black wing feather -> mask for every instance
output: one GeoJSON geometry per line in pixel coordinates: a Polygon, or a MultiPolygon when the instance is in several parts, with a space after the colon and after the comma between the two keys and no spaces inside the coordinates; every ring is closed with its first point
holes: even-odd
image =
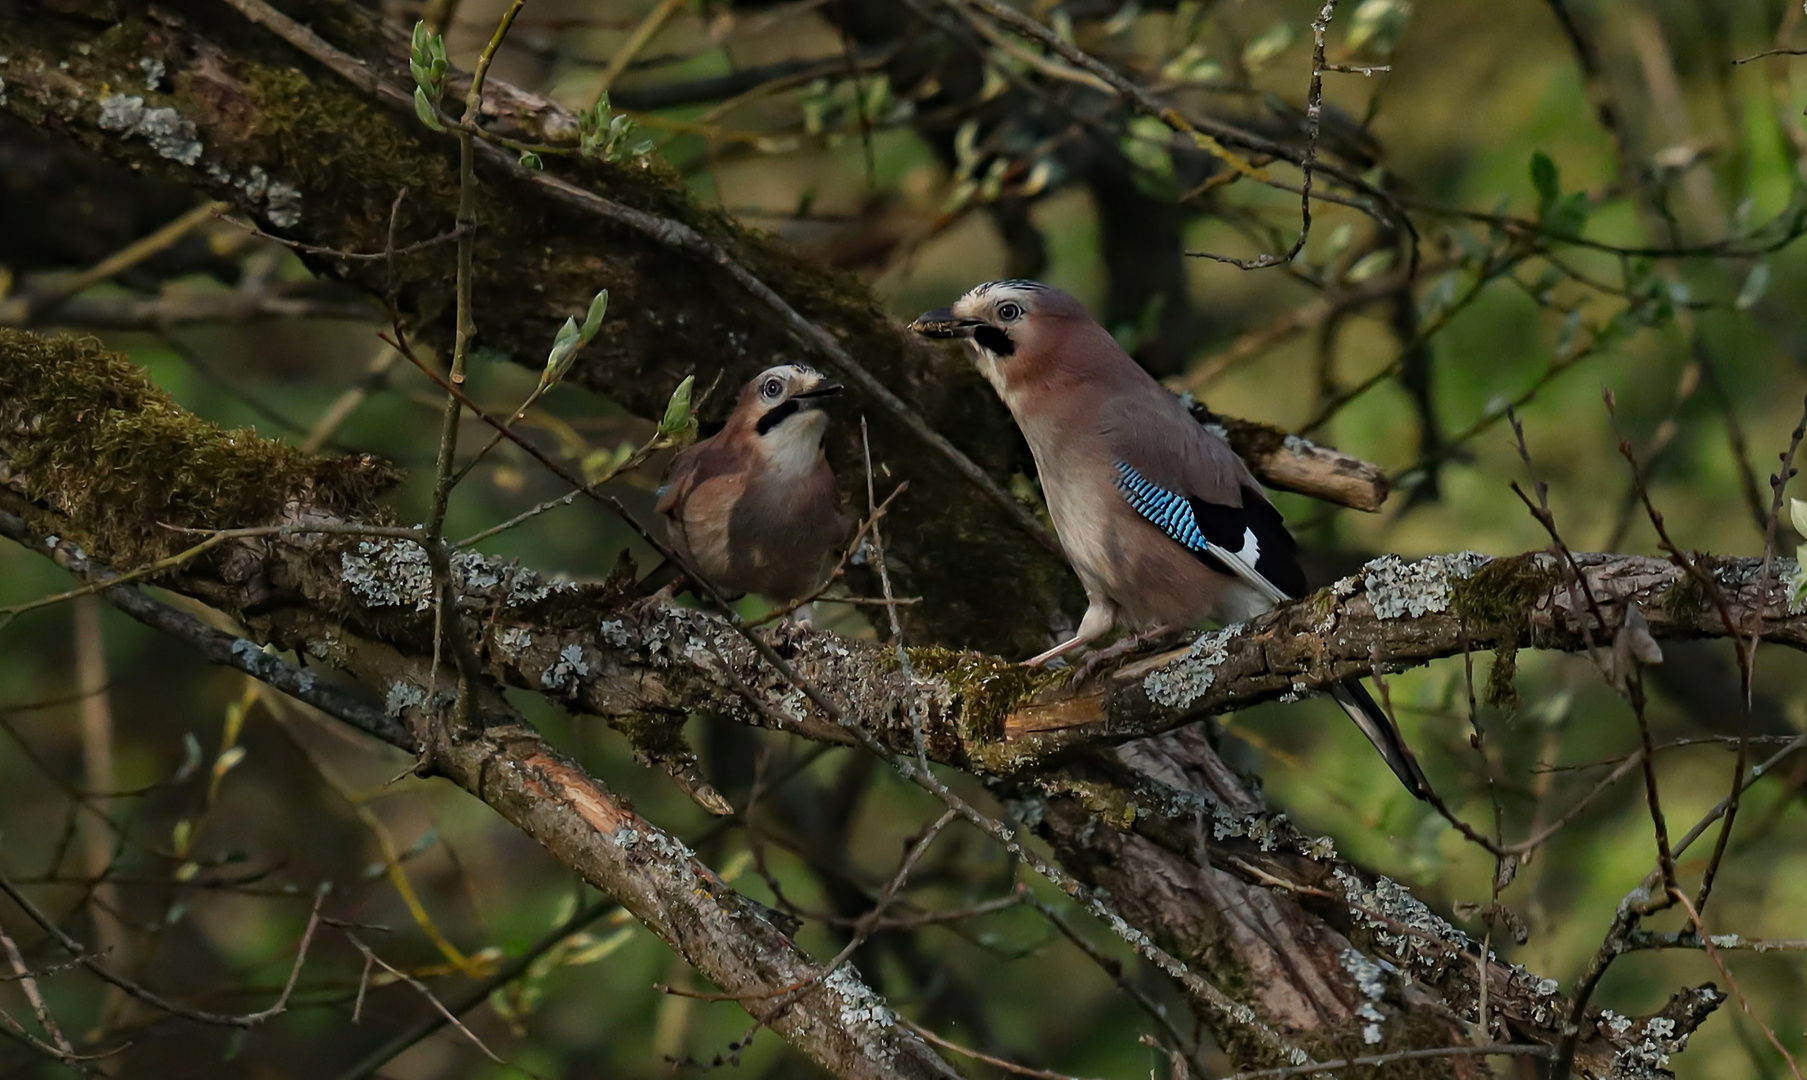
{"type": "Polygon", "coordinates": [[[1133,510],[1215,569],[1227,574],[1232,572],[1213,549],[1233,553],[1245,551],[1252,536],[1257,554],[1252,568],[1289,597],[1304,595],[1307,585],[1297,559],[1297,546],[1278,511],[1258,490],[1244,485],[1242,507],[1233,507],[1175,493],[1152,483],[1126,462],[1117,462],[1117,486],[1133,510]]]}

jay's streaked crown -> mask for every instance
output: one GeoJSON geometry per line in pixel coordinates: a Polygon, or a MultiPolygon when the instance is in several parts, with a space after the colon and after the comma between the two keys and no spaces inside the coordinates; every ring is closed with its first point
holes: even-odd
{"type": "Polygon", "coordinates": [[[966,339],[995,358],[1010,358],[1069,319],[1091,320],[1082,305],[1069,294],[1037,282],[1021,279],[1007,279],[983,283],[970,290],[950,307],[925,312],[911,324],[911,330],[928,337],[966,339]]]}

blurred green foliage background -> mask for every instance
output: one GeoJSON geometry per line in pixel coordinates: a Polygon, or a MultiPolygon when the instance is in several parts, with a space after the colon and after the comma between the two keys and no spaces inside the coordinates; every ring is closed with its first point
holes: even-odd
{"type": "MultiPolygon", "coordinates": [[[[1326,75],[1325,100],[1342,129],[1360,133],[1420,232],[1417,276],[1404,284],[1427,338],[1435,382],[1421,400],[1390,376],[1334,411],[1311,434],[1388,469],[1402,489],[1372,516],[1280,495],[1320,584],[1379,553],[1521,552],[1549,541],[1507,485],[1528,480],[1502,406],[1521,398],[1525,439],[1565,540],[1576,550],[1657,551],[1618,441],[1628,440],[1677,544],[1706,552],[1761,554],[1747,471],[1766,511],[1772,472],[1807,393],[1806,266],[1800,232],[1807,56],[1731,61],[1806,37],[1798,8],[1761,0],[1579,4],[1628,148],[1622,159],[1558,22],[1543,3],[1396,3],[1369,17],[1397,48],[1349,49],[1350,0],[1328,35],[1331,60],[1391,64],[1388,73],[1326,75]],[[1487,274],[1519,238],[1474,214],[1577,226],[1589,241],[1634,247],[1731,245],[1693,257],[1652,259],[1531,236],[1539,251],[1487,274]],[[1424,480],[1424,401],[1449,441],[1432,497],[1424,480]],[[1653,235],[1639,184],[1673,217],[1674,235],[1653,235]]],[[[166,992],[221,1010],[261,1008],[281,985],[317,882],[383,957],[451,997],[510,957],[598,898],[479,803],[220,671],[109,610],[87,628],[66,603],[0,626],[0,866],[57,913],[93,902],[69,927],[166,992]],[[93,739],[85,747],[80,657],[103,656],[113,793],[76,801],[96,777],[93,739]],[[381,852],[394,850],[432,931],[409,909],[381,852]]],[[[983,190],[969,190],[874,78],[823,76],[745,99],[629,112],[698,197],[860,275],[901,318],[1014,269],[983,190]],[[872,107],[863,138],[854,95],[872,107]]],[[[1346,391],[1394,367],[1404,347],[1385,305],[1357,305],[1329,325],[1312,307],[1405,269],[1360,211],[1320,202],[1309,242],[1294,266],[1249,272],[1200,258],[1184,263],[1195,322],[1171,377],[1221,412],[1301,430],[1346,391]]],[[[821,910],[845,881],[876,887],[937,807],[851,753],[741,732],[693,731],[715,776],[798,775],[766,800],[797,799],[799,815],[842,813],[837,847],[817,851],[762,810],[715,825],[607,730],[520,696],[528,716],[753,897],[821,910]]],[[[535,1076],[655,1077],[736,1055],[735,1075],[801,1077],[812,1070],[767,1032],[731,1053],[749,1021],[738,1007],[662,994],[657,984],[704,989],[649,933],[604,914],[468,1023],[499,1054],[535,1076]]],[[[1631,713],[1582,656],[1519,654],[1516,704],[1480,704],[1473,748],[1464,663],[1450,660],[1387,680],[1414,746],[1460,814],[1521,837],[1557,814],[1638,741],[1631,713]]],[[[1135,1005],[1044,922],[1021,909],[914,933],[915,971],[890,951],[868,975],[907,1013],[938,999],[953,1038],[1075,1076],[1130,1077],[1157,1066],[1135,1005]]],[[[1444,911],[1488,901],[1493,862],[1393,784],[1332,706],[1317,701],[1261,707],[1224,719],[1277,806],[1444,911]]],[[[163,1019],[74,974],[48,982],[58,1013],[132,1041],[118,1076],[334,1076],[431,1011],[414,990],[379,978],[360,999],[361,956],[323,937],[293,1012],[245,1036],[163,1019]]],[[[370,321],[297,319],[104,333],[192,411],[296,443],[384,350],[370,321]]],[[[1081,21],[1081,41],[1142,76],[1179,70],[1205,108],[1272,120],[1300,107],[1310,67],[1310,2],[1227,0],[1081,21]]],[[[1648,813],[1635,778],[1615,786],[1526,864],[1501,898],[1523,922],[1527,940],[1493,939],[1502,954],[1568,984],[1594,952],[1618,901],[1654,864],[1648,813]]],[[[619,94],[793,59],[840,55],[846,42],[812,5],[682,4],[618,80],[619,94]]],[[[1714,930],[1765,938],[1807,937],[1807,824],[1797,763],[1757,786],[1747,800],[1708,919],[1714,930]]],[[[495,75],[562,101],[579,101],[652,5],[638,0],[531,0],[495,75]]],[[[329,447],[383,454],[411,473],[395,500],[404,521],[423,515],[440,399],[402,364],[335,430],[329,447]]],[[[1662,741],[1737,734],[1736,673],[1726,644],[1674,646],[1653,683],[1652,723],[1662,741]]],[[[1108,279],[1094,194],[1054,173],[1027,212],[1047,246],[1045,278],[1103,310],[1108,279]]],[[[543,571],[599,579],[634,542],[581,499],[484,545],[543,571]]],[[[1297,229],[1297,196],[1237,182],[1184,224],[1185,247],[1248,256],[1297,229]]],[[[909,893],[924,908],[957,908],[1008,892],[1012,870],[1000,851],[958,828],[942,838],[909,893]]],[[[558,389],[523,423],[574,461],[646,439],[651,424],[574,389],[558,389]]],[[[463,537],[562,490],[506,444],[458,490],[447,532],[463,537]]],[[[1807,1047],[1807,983],[1798,951],[1727,954],[1752,1005],[1795,1055],[1807,1047]]],[[[1682,1077],[1785,1076],[1754,1022],[1726,1005],[1674,1066],[1682,1077]]],[[[1622,958],[1595,999],[1625,1014],[1656,1008],[1677,986],[1720,978],[1705,955],[1677,949],[1622,958]]],[[[1721,743],[1663,751],[1658,772],[1671,826],[1690,824],[1726,792],[1733,755],[1721,743]]],[[[1759,652],[1754,710],[1761,735],[1798,733],[1807,710],[1807,674],[1795,653],[1759,652]]],[[[510,1076],[454,1031],[440,1031],[385,1066],[395,1078],[510,1076]]],[[[286,288],[310,279],[298,259],[221,223],[204,229],[214,255],[286,288]]],[[[70,587],[46,559],[0,546],[0,606],[70,587]]],[[[501,10],[494,0],[464,0],[447,37],[455,64],[467,65],[501,10]]],[[[533,388],[527,369],[479,358],[471,385],[502,412],[533,388]]],[[[195,272],[145,286],[175,300],[237,287],[195,272]]],[[[0,1041],[0,1076],[50,1076],[57,1070],[0,1041]]],[[[634,510],[648,512],[661,461],[617,485],[634,510]]],[[[801,938],[820,957],[845,939],[812,919],[801,938]]],[[[1156,311],[1112,328],[1145,348],[1156,311]]],[[[15,266],[15,289],[70,268],[15,266]]],[[[1154,143],[1146,184],[1173,170],[1154,143]]],[[[829,626],[872,633],[843,608],[829,626]]],[[[1161,981],[1142,970],[1134,979],[1170,1002],[1161,981]]],[[[1777,549],[1794,549],[1784,513],[1777,549]]],[[[1495,657],[1473,658],[1483,685],[1495,657]]]]}

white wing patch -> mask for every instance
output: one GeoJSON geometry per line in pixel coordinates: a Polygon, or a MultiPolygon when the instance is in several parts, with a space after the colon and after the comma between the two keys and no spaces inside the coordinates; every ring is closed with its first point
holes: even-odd
{"type": "Polygon", "coordinates": [[[1260,558],[1260,549],[1257,537],[1253,528],[1245,528],[1242,547],[1231,553],[1250,567],[1258,565],[1260,558]]]}

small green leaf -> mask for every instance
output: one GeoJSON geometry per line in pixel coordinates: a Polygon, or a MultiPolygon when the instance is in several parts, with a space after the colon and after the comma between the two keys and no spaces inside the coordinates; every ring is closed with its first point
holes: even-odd
{"type": "Polygon", "coordinates": [[[1540,217],[1547,214],[1560,195],[1560,174],[1558,168],[1548,154],[1540,150],[1533,153],[1529,165],[1530,180],[1538,196],[1540,217]]]}
{"type": "Polygon", "coordinates": [[[446,130],[437,113],[436,107],[422,88],[417,87],[414,96],[414,103],[417,116],[425,125],[436,131],[442,132],[446,130]]]}
{"type": "Polygon", "coordinates": [[[574,318],[567,318],[555,338],[542,374],[542,382],[548,386],[555,384],[568,372],[577,352],[585,344],[580,329],[574,318]]]}
{"type": "Polygon", "coordinates": [[[1732,231],[1736,234],[1743,234],[1749,230],[1754,215],[1755,207],[1754,199],[1747,196],[1738,203],[1732,216],[1732,231]]]}
{"type": "Polygon", "coordinates": [[[1420,321],[1430,321],[1443,312],[1455,298],[1460,283],[1461,273],[1453,270],[1440,276],[1423,297],[1420,304],[1420,321]]]}
{"type": "Polygon", "coordinates": [[[1391,267],[1397,258],[1394,248],[1383,248],[1366,254],[1350,268],[1344,276],[1346,283],[1360,283],[1369,279],[1391,267]]]}
{"type": "Polygon", "coordinates": [[[606,288],[601,290],[593,297],[580,330],[581,339],[586,343],[594,338],[606,314],[610,294],[606,288]]]}
{"type": "Polygon", "coordinates": [[[216,779],[223,776],[242,761],[246,755],[246,748],[241,745],[236,745],[225,750],[218,758],[213,767],[212,773],[216,779]]]}
{"type": "Polygon", "coordinates": [[[181,783],[193,776],[198,769],[203,759],[203,750],[199,741],[192,733],[184,733],[184,759],[172,777],[172,783],[181,783]]]}
{"type": "Polygon", "coordinates": [[[979,124],[976,119],[968,119],[956,129],[953,147],[957,166],[957,176],[963,179],[971,174],[976,165],[979,124]]]}
{"type": "Polygon", "coordinates": [[[419,20],[414,25],[411,37],[411,54],[423,65],[429,61],[430,57],[427,51],[429,42],[433,35],[423,20],[419,20]]]}
{"type": "Polygon", "coordinates": [[[1753,265],[1735,301],[1734,307],[1739,311],[1747,310],[1756,305],[1766,293],[1771,279],[1771,271],[1768,263],[1759,261],[1753,265]]]}
{"type": "Polygon", "coordinates": [[[1790,521],[1796,532],[1807,538],[1807,501],[1790,498],[1790,521]]]}
{"type": "Polygon", "coordinates": [[[1591,210],[1591,204],[1586,193],[1577,191],[1561,197],[1543,213],[1543,225],[1552,233],[1565,238],[1578,238],[1584,230],[1591,210]]]}
{"type": "Polygon", "coordinates": [[[658,428],[658,435],[664,437],[676,436],[695,424],[692,406],[692,393],[696,377],[691,375],[685,377],[678,385],[670,397],[667,408],[658,428]]]}
{"type": "Polygon", "coordinates": [[[1393,51],[1403,34],[1412,12],[1412,3],[1408,0],[1364,0],[1352,13],[1346,40],[1350,52],[1364,52],[1375,57],[1385,57],[1393,51]]]}
{"type": "Polygon", "coordinates": [[[1242,52],[1243,65],[1251,72],[1257,71],[1286,51],[1295,40],[1296,32],[1292,24],[1282,21],[1274,24],[1247,45],[1242,52]]]}
{"type": "Polygon", "coordinates": [[[594,963],[606,958],[633,939],[637,931],[637,927],[627,925],[606,938],[584,943],[567,954],[564,960],[565,966],[580,966],[594,963]]]}
{"type": "Polygon", "coordinates": [[[1558,338],[1556,352],[1558,358],[1566,359],[1572,356],[1577,343],[1577,335],[1582,326],[1583,314],[1581,308],[1577,307],[1568,314],[1558,338]]]}
{"type": "Polygon", "coordinates": [[[1356,238],[1356,230],[1353,224],[1345,221],[1340,223],[1331,232],[1320,255],[1320,262],[1327,263],[1334,261],[1351,246],[1356,238]]]}
{"type": "Polygon", "coordinates": [[[522,167],[539,172],[544,169],[543,159],[536,153],[529,151],[520,153],[519,163],[522,167]]]}

